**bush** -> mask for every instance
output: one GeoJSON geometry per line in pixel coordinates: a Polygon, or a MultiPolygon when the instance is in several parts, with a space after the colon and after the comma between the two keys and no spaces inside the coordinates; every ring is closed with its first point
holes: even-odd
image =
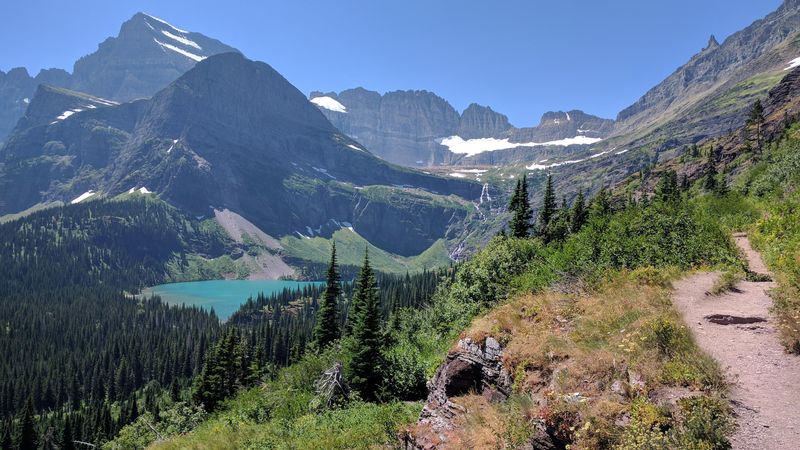
{"type": "MultiPolygon", "coordinates": [[[[461,301],[486,305],[492,305],[506,299],[513,290],[512,280],[533,266],[541,266],[543,251],[543,247],[540,241],[531,239],[520,239],[499,237],[491,240],[487,246],[459,268],[454,281],[450,287],[448,295],[452,298],[457,298],[461,301]]],[[[549,284],[549,279],[540,282],[549,284]]]]}
{"type": "Polygon", "coordinates": [[[405,342],[403,345],[398,345],[388,350],[384,355],[386,367],[384,373],[384,385],[380,396],[384,400],[423,400],[427,394],[426,382],[427,384],[426,367],[420,356],[419,351],[405,342]]]}
{"type": "Polygon", "coordinates": [[[727,412],[721,401],[705,396],[683,398],[679,402],[684,419],[675,434],[675,440],[680,448],[719,450],[730,449],[732,444],[726,439],[732,430],[732,425],[729,420],[727,412]]]}

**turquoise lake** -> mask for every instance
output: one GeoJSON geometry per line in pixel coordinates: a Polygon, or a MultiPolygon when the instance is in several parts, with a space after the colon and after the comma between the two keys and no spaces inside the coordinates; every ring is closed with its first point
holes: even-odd
{"type": "Polygon", "coordinates": [[[308,285],[323,284],[319,282],[304,282],[273,280],[214,280],[210,281],[185,282],[164,284],[144,289],[142,295],[148,296],[159,295],[167,304],[178,305],[184,304],[197,306],[207,310],[213,308],[218,317],[222,320],[226,320],[250,297],[256,297],[260,292],[268,296],[272,293],[280,292],[285,288],[294,289],[308,285]]]}

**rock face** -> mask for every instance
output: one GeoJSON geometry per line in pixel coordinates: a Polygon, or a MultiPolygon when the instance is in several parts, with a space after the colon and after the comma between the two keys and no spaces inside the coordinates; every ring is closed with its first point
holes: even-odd
{"type": "Polygon", "coordinates": [[[118,104],[83,94],[42,86],[6,145],[0,151],[0,182],[0,215],[20,211],[42,202],[69,201],[90,190],[111,196],[144,186],[190,214],[210,217],[215,209],[227,209],[242,216],[271,236],[325,234],[323,225],[349,222],[356,232],[380,248],[402,255],[416,255],[447,235],[451,226],[460,223],[470,212],[470,200],[479,198],[482,186],[461,180],[440,178],[388,164],[363,149],[361,145],[339,132],[304,95],[267,64],[250,61],[236,52],[209,57],[150,99],[118,104]]]}
{"type": "Polygon", "coordinates": [[[507,116],[494,111],[489,107],[483,106],[473,103],[461,114],[458,130],[456,134],[465,139],[472,139],[486,137],[501,137],[513,127],[509,122],[507,116]]]}
{"type": "Polygon", "coordinates": [[[312,93],[311,99],[326,96],[334,99],[346,107],[346,113],[324,108],[320,108],[333,125],[346,134],[361,143],[373,153],[388,161],[407,166],[421,166],[441,163],[446,159],[445,150],[435,140],[457,133],[459,125],[459,114],[447,101],[427,91],[395,91],[383,95],[360,88],[333,94],[312,93]]]}
{"type": "Polygon", "coordinates": [[[74,66],[73,75],[62,69],[44,69],[35,77],[31,77],[25,68],[13,69],[6,74],[0,71],[0,145],[23,115],[37,87],[42,84],[65,88],[116,101],[128,101],[133,99],[150,97],[193,67],[198,61],[215,54],[237,51],[235,49],[202,34],[179,29],[157,18],[138,12],[122,25],[118,36],[109,38],[100,44],[97,51],[78,60],[74,66]]]}
{"type": "Polygon", "coordinates": [[[13,128],[19,118],[23,116],[38,85],[43,83],[55,86],[68,87],[72,79],[68,72],[58,69],[42,70],[35,78],[30,76],[25,68],[15,68],[6,73],[0,71],[0,145],[13,128]]]}
{"type": "Polygon", "coordinates": [[[555,112],[548,112],[543,115],[537,127],[517,129],[512,134],[511,142],[545,142],[580,136],[595,138],[603,138],[609,135],[614,129],[614,121],[587,114],[579,110],[574,110],[566,112],[561,111],[555,112]]]}
{"type": "MultiPolygon", "coordinates": [[[[613,121],[586,114],[578,110],[546,113],[537,127],[517,128],[510,124],[507,117],[485,106],[472,103],[461,115],[445,100],[428,91],[399,91],[382,94],[361,88],[357,88],[337,93],[312,92],[310,98],[336,127],[352,138],[363,144],[373,153],[388,161],[405,166],[415,167],[448,164],[471,163],[464,155],[452,152],[441,143],[442,139],[457,136],[464,140],[485,138],[506,139],[513,143],[522,142],[545,142],[580,136],[595,138],[604,138],[613,130],[613,121]]],[[[528,160],[538,158],[537,153],[527,149],[528,160]]],[[[506,162],[502,155],[496,155],[492,158],[499,164],[506,162]]]]}
{"type": "MultiPolygon", "coordinates": [[[[618,131],[628,131],[648,125],[660,117],[673,111],[678,111],[712,92],[726,82],[739,82],[754,74],[765,72],[770,68],[783,69],[787,64],[787,58],[762,61],[758,60],[777,46],[794,37],[800,30],[800,9],[796,0],[787,0],[776,11],[726,39],[721,46],[712,35],[707,46],[663,81],[651,89],[635,103],[619,113],[617,119],[618,131]],[[749,67],[758,61],[757,66],[749,67]]],[[[800,55],[794,54],[791,59],[800,55]]]]}
{"type": "Polygon", "coordinates": [[[411,433],[404,438],[406,449],[435,449],[446,439],[446,433],[454,428],[453,420],[461,411],[461,407],[450,401],[450,398],[468,394],[473,392],[482,394],[492,401],[505,401],[511,393],[512,381],[511,376],[503,367],[501,346],[493,337],[487,337],[483,346],[467,338],[459,341],[457,350],[449,354],[445,362],[437,370],[432,380],[428,383],[429,395],[417,424],[417,430],[426,430],[421,434],[411,433]]]}

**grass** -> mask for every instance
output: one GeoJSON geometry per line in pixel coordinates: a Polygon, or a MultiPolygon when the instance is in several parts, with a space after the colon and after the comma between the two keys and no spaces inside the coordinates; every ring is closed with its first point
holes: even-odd
{"type": "Polygon", "coordinates": [[[319,237],[303,238],[288,236],[281,239],[281,243],[289,256],[302,260],[318,263],[327,264],[330,257],[330,248],[332,240],[336,240],[338,263],[344,266],[360,266],[363,261],[364,249],[368,249],[371,263],[376,270],[383,273],[402,274],[409,272],[419,272],[425,269],[445,267],[451,263],[444,240],[438,240],[429,248],[419,255],[411,257],[403,257],[392,254],[372,245],[365,239],[356,233],[346,229],[336,230],[331,239],[319,237]]]}
{"type": "Polygon", "coordinates": [[[743,278],[742,273],[734,270],[724,270],[715,281],[711,289],[707,294],[714,296],[718,296],[728,292],[737,292],[737,285],[743,278]]]}
{"type": "MultiPolygon", "coordinates": [[[[391,402],[383,404],[372,404],[354,401],[342,408],[319,412],[313,410],[313,382],[333,361],[332,350],[321,354],[308,355],[299,363],[281,370],[275,380],[243,392],[227,403],[225,408],[205,421],[189,433],[183,434],[178,432],[165,436],[166,440],[152,443],[148,448],[161,450],[184,449],[220,450],[234,448],[263,449],[359,449],[382,448],[394,442],[401,426],[414,420],[423,406],[416,402],[391,402]]],[[[138,434],[150,434],[147,424],[135,424],[125,428],[121,434],[126,440],[119,439],[106,445],[107,449],[126,448],[132,442],[140,442],[138,434]]]]}

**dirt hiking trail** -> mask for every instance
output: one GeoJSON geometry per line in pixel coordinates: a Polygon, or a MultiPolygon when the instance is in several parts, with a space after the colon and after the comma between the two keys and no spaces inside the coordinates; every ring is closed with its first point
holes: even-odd
{"type": "MultiPolygon", "coordinates": [[[[675,283],[673,302],[692,331],[699,346],[718,361],[731,385],[730,397],[738,428],[730,438],[734,449],[800,449],[800,358],[786,353],[778,338],[775,319],[770,316],[772,301],[767,292],[776,285],[772,282],[754,282],[742,281],[737,284],[737,290],[716,296],[708,295],[719,273],[696,273],[675,283]]],[[[733,238],[748,262],[751,272],[770,274],[759,254],[752,248],[746,235],[736,234],[733,238]]]]}

